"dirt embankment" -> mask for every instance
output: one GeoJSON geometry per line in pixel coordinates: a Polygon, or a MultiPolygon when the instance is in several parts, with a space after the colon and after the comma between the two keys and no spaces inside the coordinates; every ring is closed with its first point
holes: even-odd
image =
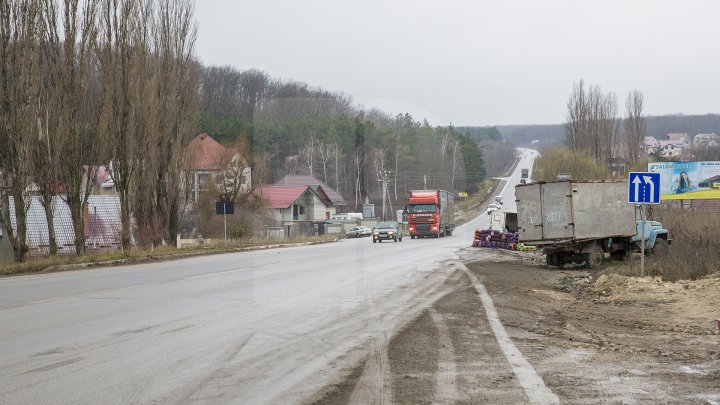
{"type": "MultiPolygon", "coordinates": [[[[564,403],[720,403],[720,334],[714,320],[720,316],[720,278],[674,283],[666,283],[654,278],[637,279],[614,275],[601,275],[583,270],[556,270],[523,264],[519,255],[490,253],[482,248],[465,254],[469,269],[485,287],[510,338],[547,386],[564,403]]],[[[448,293],[428,305],[427,309],[392,335],[386,348],[386,366],[379,371],[380,388],[393,403],[435,403],[440,402],[483,403],[520,403],[528,401],[527,393],[499,346],[495,335],[489,326],[484,307],[468,275],[459,269],[445,282],[448,293]]],[[[363,378],[360,366],[333,390],[326,391],[319,402],[350,403],[366,397],[352,396],[357,381],[363,378]]]]}

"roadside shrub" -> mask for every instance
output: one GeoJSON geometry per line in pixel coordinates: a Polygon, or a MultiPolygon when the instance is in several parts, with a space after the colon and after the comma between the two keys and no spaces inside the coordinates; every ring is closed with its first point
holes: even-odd
{"type": "Polygon", "coordinates": [[[557,174],[570,174],[573,179],[590,180],[599,180],[608,178],[610,174],[606,165],[601,164],[588,154],[580,151],[575,151],[565,148],[551,148],[543,151],[542,155],[536,159],[532,175],[533,181],[555,181],[557,174]]]}
{"type": "Polygon", "coordinates": [[[245,234],[245,229],[242,225],[239,225],[235,226],[231,229],[230,236],[234,239],[238,239],[242,238],[245,234]]]}

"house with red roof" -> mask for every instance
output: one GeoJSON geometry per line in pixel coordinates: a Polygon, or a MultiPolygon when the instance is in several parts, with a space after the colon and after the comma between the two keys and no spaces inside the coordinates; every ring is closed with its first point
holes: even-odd
{"type": "Polygon", "coordinates": [[[331,204],[332,207],[347,206],[347,204],[343,197],[335,190],[315,177],[308,175],[286,175],[274,184],[276,185],[289,186],[306,186],[312,188],[317,193],[325,196],[331,204]]]}
{"type": "Polygon", "coordinates": [[[251,185],[251,168],[237,150],[227,148],[207,133],[202,133],[191,141],[185,150],[183,168],[187,177],[191,193],[192,201],[197,202],[202,192],[208,189],[213,184],[219,193],[229,188],[238,191],[234,194],[249,192],[251,185]]]}
{"type": "Polygon", "coordinates": [[[257,188],[253,193],[261,197],[268,203],[268,207],[272,212],[274,220],[279,224],[284,224],[290,222],[318,222],[328,220],[335,212],[335,208],[325,192],[306,185],[267,185],[257,188]]]}

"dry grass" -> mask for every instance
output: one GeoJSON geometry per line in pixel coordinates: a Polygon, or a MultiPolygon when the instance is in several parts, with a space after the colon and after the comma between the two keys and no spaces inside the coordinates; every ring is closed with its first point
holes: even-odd
{"type": "MultiPolygon", "coordinates": [[[[672,208],[662,207],[654,210],[653,219],[660,221],[665,228],[669,230],[672,241],[670,248],[670,254],[663,258],[658,258],[651,254],[647,256],[646,265],[646,274],[654,276],[659,276],[665,281],[692,280],[698,279],[720,272],[720,216],[716,213],[701,212],[672,208]]],[[[635,275],[639,274],[639,260],[634,260],[629,271],[635,275]]]]}
{"type": "Polygon", "coordinates": [[[31,257],[26,262],[17,264],[0,266],[0,275],[13,275],[39,273],[58,271],[80,267],[85,264],[97,263],[110,265],[117,263],[137,263],[150,260],[163,260],[194,255],[230,252],[242,249],[271,245],[275,246],[311,242],[325,242],[335,240],[335,236],[321,236],[317,237],[310,237],[287,239],[280,241],[274,241],[256,237],[239,239],[228,239],[227,244],[221,239],[212,241],[201,246],[186,247],[179,249],[169,246],[157,247],[153,249],[145,249],[135,248],[123,253],[119,251],[91,253],[81,257],[72,255],[49,257],[31,257]]]}

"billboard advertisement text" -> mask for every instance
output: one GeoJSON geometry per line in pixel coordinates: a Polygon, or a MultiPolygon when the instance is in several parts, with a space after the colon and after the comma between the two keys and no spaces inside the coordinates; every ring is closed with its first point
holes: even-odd
{"type": "Polygon", "coordinates": [[[660,173],[660,196],[661,200],[681,200],[704,199],[720,199],[720,161],[702,161],[698,162],[653,162],[648,164],[648,172],[660,173]]]}

